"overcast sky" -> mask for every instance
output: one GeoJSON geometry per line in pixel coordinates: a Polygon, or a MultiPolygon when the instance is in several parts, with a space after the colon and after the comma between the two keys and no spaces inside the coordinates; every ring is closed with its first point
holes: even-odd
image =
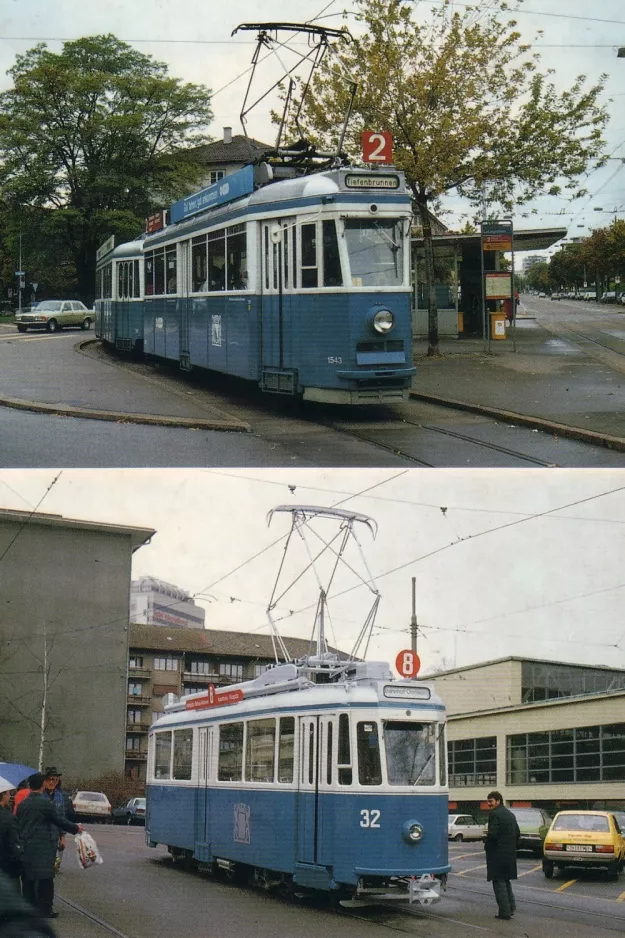
{"type": "MultiPolygon", "coordinates": [[[[276,514],[268,528],[266,515],[275,505],[297,503],[348,508],[373,517],[379,526],[375,540],[365,527],[358,533],[363,552],[382,599],[368,658],[394,661],[398,652],[409,645],[412,576],[416,578],[416,608],[420,626],[419,649],[425,671],[511,655],[516,655],[625,668],[625,567],[625,471],[599,470],[406,470],[174,470],[161,470],[4,470],[0,472],[0,507],[61,513],[66,517],[155,528],[153,542],[135,552],[133,576],[152,575],[187,589],[205,609],[208,628],[268,632],[266,611],[289,527],[289,516],[276,514]]],[[[349,652],[371,603],[371,595],[348,569],[338,571],[331,591],[329,639],[349,652]]],[[[275,609],[282,635],[311,636],[317,583],[308,576],[275,609]]],[[[291,573],[306,557],[298,538],[291,573]]],[[[316,523],[323,536],[331,537],[336,530],[330,521],[316,523]]],[[[355,572],[365,572],[355,551],[348,556],[355,572]]]]}
{"type": "MultiPolygon", "coordinates": [[[[167,63],[173,76],[207,85],[214,91],[214,122],[209,131],[218,138],[225,124],[240,132],[239,117],[255,35],[242,33],[231,39],[230,34],[242,22],[277,21],[305,22],[321,15],[318,21],[337,28],[343,24],[342,11],[354,7],[344,0],[291,0],[287,10],[282,0],[231,0],[227,5],[210,0],[110,0],[98,4],[81,0],[4,0],[0,6],[0,88],[10,83],[5,74],[17,55],[44,39],[52,50],[61,50],[60,40],[108,32],[167,63]]],[[[607,72],[606,99],[612,98],[609,108],[612,118],[607,131],[608,153],[625,159],[625,59],[616,59],[617,47],[625,44],[625,3],[621,0],[526,0],[516,15],[524,40],[534,41],[544,69],[554,69],[553,80],[559,89],[569,88],[578,74],[585,73],[592,81],[607,72]]],[[[625,166],[614,158],[602,169],[591,173],[586,183],[590,197],[570,204],[565,198],[545,198],[526,208],[514,219],[517,227],[570,225],[569,236],[580,236],[611,221],[613,209],[625,216],[625,166]],[[527,214],[537,207],[538,215],[527,214]]],[[[275,131],[268,122],[269,105],[250,114],[249,133],[268,142],[275,140],[275,131]]],[[[449,228],[462,225],[459,203],[451,201],[447,205],[457,213],[444,216],[449,228]]],[[[424,18],[436,3],[425,0],[415,4],[415,17],[424,18]]],[[[264,66],[259,78],[277,76],[277,64],[273,56],[264,66]]],[[[284,64],[295,61],[282,53],[284,64]]],[[[357,30],[351,17],[346,25],[357,30]]],[[[457,8],[467,6],[458,0],[457,8]]]]}

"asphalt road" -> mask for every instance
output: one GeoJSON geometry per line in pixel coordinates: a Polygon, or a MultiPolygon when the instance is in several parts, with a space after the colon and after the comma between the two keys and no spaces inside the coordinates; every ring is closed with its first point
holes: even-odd
{"type": "Polygon", "coordinates": [[[299,407],[293,401],[269,397],[241,382],[211,380],[207,387],[187,383],[183,377],[153,370],[143,374],[77,352],[75,346],[84,335],[72,331],[50,336],[36,333],[20,335],[5,325],[0,333],[0,396],[101,409],[178,415],[205,411],[235,418],[247,428],[242,432],[164,427],[86,419],[0,408],[0,467],[138,467],[219,466],[417,467],[609,467],[625,465],[625,454],[526,427],[416,401],[392,408],[348,408],[299,407]]]}
{"type": "Polygon", "coordinates": [[[570,938],[607,938],[625,931],[625,875],[616,883],[608,881],[599,873],[546,881],[537,860],[527,854],[519,857],[519,878],[514,888],[519,909],[511,923],[494,920],[496,908],[490,885],[485,882],[484,852],[481,843],[449,845],[453,869],[447,892],[440,903],[422,910],[375,908],[353,911],[333,908],[326,899],[289,901],[257,890],[232,886],[203,873],[174,866],[163,848],[150,849],[145,846],[143,828],[96,826],[89,827],[102,851],[104,864],[84,871],[77,866],[70,837],[62,870],[56,881],[58,919],[55,926],[59,938],[103,938],[110,934],[123,938],[249,938],[347,938],[389,938],[394,931],[427,938],[458,938],[507,935],[516,938],[550,938],[561,933],[570,938]]]}

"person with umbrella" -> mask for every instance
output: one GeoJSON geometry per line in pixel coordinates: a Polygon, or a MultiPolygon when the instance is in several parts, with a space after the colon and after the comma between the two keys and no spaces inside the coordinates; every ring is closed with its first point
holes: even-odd
{"type": "Polygon", "coordinates": [[[9,878],[19,893],[19,879],[22,869],[17,820],[11,811],[10,806],[11,797],[15,789],[12,782],[0,777],[0,871],[9,878]]]}

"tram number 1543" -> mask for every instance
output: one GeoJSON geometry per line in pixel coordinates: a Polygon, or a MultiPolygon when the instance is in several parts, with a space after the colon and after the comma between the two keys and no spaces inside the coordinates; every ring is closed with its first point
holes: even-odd
{"type": "Polygon", "coordinates": [[[360,826],[364,828],[380,828],[381,826],[379,822],[381,814],[380,810],[374,809],[372,810],[364,809],[359,812],[361,817],[360,826]]]}

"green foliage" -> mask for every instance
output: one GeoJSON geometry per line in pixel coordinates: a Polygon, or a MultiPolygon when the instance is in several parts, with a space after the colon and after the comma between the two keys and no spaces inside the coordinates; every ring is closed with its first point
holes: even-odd
{"type": "MultiPolygon", "coordinates": [[[[405,172],[424,228],[428,285],[432,286],[431,235],[428,215],[444,194],[455,192],[478,204],[484,199],[506,211],[541,194],[563,190],[577,193],[577,179],[591,160],[602,156],[602,132],[608,116],[599,102],[605,78],[589,87],[581,75],[570,90],[558,92],[546,73],[538,72],[538,56],[523,42],[504,0],[481,0],[458,11],[451,0],[444,0],[424,24],[414,18],[414,5],[402,0],[355,0],[360,36],[350,45],[340,44],[333,48],[328,69],[316,75],[300,121],[313,140],[327,147],[338,141],[349,94],[347,75],[359,83],[346,144],[352,156],[360,152],[360,133],[365,129],[390,131],[393,135],[395,164],[405,172]]],[[[438,337],[434,291],[430,289],[430,347],[436,349],[438,337]]]]}
{"type": "Polygon", "coordinates": [[[594,230],[590,236],[578,244],[566,245],[552,257],[549,267],[549,280],[556,287],[568,287],[581,288],[584,282],[600,284],[605,284],[608,289],[615,277],[625,278],[625,220],[615,219],[610,226],[594,230]]]}
{"type": "Polygon", "coordinates": [[[526,282],[529,287],[540,292],[548,292],[550,289],[549,264],[546,262],[540,262],[533,265],[528,271],[526,275],[526,282]]]}
{"type": "Polygon", "coordinates": [[[206,139],[202,132],[211,118],[210,93],[204,86],[186,84],[168,75],[166,66],[137,51],[109,34],[65,42],[61,53],[51,53],[43,43],[19,56],[9,73],[14,86],[0,95],[0,188],[5,207],[22,223],[25,209],[38,218],[42,236],[56,238],[73,265],[80,292],[91,292],[96,247],[112,233],[119,236],[140,230],[144,217],[157,205],[183,194],[202,174],[185,149],[206,139]]]}

